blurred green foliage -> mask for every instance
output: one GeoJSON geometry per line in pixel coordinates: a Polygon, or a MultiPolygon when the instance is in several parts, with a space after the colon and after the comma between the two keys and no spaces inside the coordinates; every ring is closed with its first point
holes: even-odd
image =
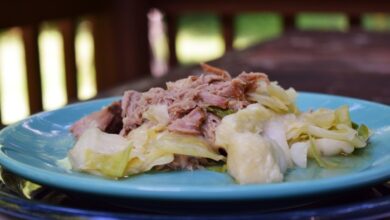
{"type": "MultiPolygon", "coordinates": [[[[225,50],[223,41],[221,24],[217,15],[209,13],[194,13],[181,16],[179,20],[177,44],[177,54],[179,61],[183,64],[189,64],[201,62],[217,58],[223,54],[225,50]]],[[[243,49],[254,44],[279,36],[281,34],[283,26],[281,16],[276,13],[243,13],[236,16],[234,20],[235,33],[234,46],[237,49],[243,49]]],[[[295,18],[295,24],[298,29],[303,30],[332,31],[347,31],[349,27],[348,24],[347,16],[341,13],[299,13],[295,18]]],[[[362,24],[364,29],[372,31],[390,31],[390,16],[380,13],[375,14],[364,14],[362,17],[362,24]]]]}
{"type": "Polygon", "coordinates": [[[178,34],[176,40],[177,45],[176,49],[177,56],[180,63],[185,64],[198,63],[207,60],[214,59],[224,54],[224,46],[221,26],[218,18],[216,15],[204,13],[196,13],[192,14],[187,14],[180,17],[178,24],[178,34]]]}
{"type": "Polygon", "coordinates": [[[389,31],[390,29],[390,16],[385,14],[379,13],[372,13],[370,14],[364,14],[362,17],[362,24],[364,29],[371,31],[389,31]]]}
{"type": "Polygon", "coordinates": [[[235,19],[234,25],[235,29],[235,33],[234,48],[241,49],[247,47],[255,43],[269,39],[280,35],[282,31],[282,19],[278,14],[274,13],[246,13],[238,15],[235,19]]]}
{"type": "Polygon", "coordinates": [[[336,31],[344,31],[348,29],[348,20],[346,15],[339,13],[301,13],[296,16],[296,18],[295,23],[298,29],[305,30],[316,30],[327,31],[331,30],[336,31]]]}

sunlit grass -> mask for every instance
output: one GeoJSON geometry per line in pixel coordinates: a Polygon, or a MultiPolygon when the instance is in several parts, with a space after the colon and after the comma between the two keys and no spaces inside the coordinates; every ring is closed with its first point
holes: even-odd
{"type": "Polygon", "coordinates": [[[234,47],[237,49],[241,49],[245,48],[254,44],[277,36],[281,34],[282,28],[282,24],[280,16],[274,13],[245,13],[236,16],[235,21],[235,32],[234,47]]]}
{"type": "Polygon", "coordinates": [[[210,60],[217,58],[223,55],[225,49],[223,39],[221,36],[213,36],[193,38],[190,34],[183,33],[179,33],[177,40],[178,47],[177,48],[177,56],[179,61],[184,64],[204,62],[210,60]]]}
{"type": "Polygon", "coordinates": [[[297,27],[302,30],[324,30],[322,31],[331,30],[335,30],[342,31],[347,30],[348,26],[348,21],[347,16],[341,13],[300,13],[296,18],[295,22],[297,27]]]}
{"type": "MultiPolygon", "coordinates": [[[[177,53],[178,59],[182,64],[197,63],[215,59],[223,55],[225,50],[224,40],[222,34],[221,25],[217,16],[208,14],[191,14],[180,17],[179,30],[176,43],[177,45],[177,53]]],[[[237,49],[242,49],[254,44],[271,38],[277,36],[281,33],[282,27],[280,16],[273,13],[248,13],[236,16],[234,20],[235,34],[233,45],[237,49]]]]}
{"type": "Polygon", "coordinates": [[[24,48],[22,42],[21,33],[19,29],[14,28],[0,34],[0,90],[2,121],[5,125],[19,120],[25,117],[29,114],[28,105],[26,78],[26,72],[24,58],[24,48]]]}
{"type": "Polygon", "coordinates": [[[76,59],[78,72],[77,76],[78,88],[78,98],[82,100],[88,99],[96,95],[97,92],[96,87],[96,74],[94,62],[94,55],[93,57],[94,52],[93,37],[91,31],[91,25],[88,21],[84,21],[79,24],[77,31],[76,38],[76,59]]]}
{"type": "Polygon", "coordinates": [[[55,26],[51,26],[50,24],[47,24],[42,27],[42,31],[39,35],[39,50],[40,54],[42,86],[43,102],[43,106],[45,110],[49,110],[57,108],[62,106],[66,104],[67,100],[66,93],[65,76],[64,63],[63,46],[63,42],[62,37],[59,31],[55,26]]]}
{"type": "Polygon", "coordinates": [[[390,16],[382,13],[373,13],[371,14],[367,14],[363,15],[363,20],[362,24],[365,29],[371,31],[389,31],[390,29],[390,16]]]}
{"type": "Polygon", "coordinates": [[[225,48],[223,39],[221,31],[221,27],[217,16],[210,14],[189,14],[180,17],[179,22],[179,27],[176,42],[177,55],[179,62],[183,64],[196,63],[202,62],[214,59],[219,57],[223,55],[225,48]]]}
{"type": "MultiPolygon", "coordinates": [[[[20,30],[15,28],[7,31],[0,32],[0,95],[1,101],[2,123],[8,124],[24,118],[29,114],[25,62],[24,48],[20,30]]],[[[63,45],[63,39],[57,27],[52,23],[43,24],[38,40],[39,42],[40,63],[42,83],[43,104],[44,110],[49,110],[61,107],[67,103],[64,62],[63,45]]],[[[93,39],[90,28],[89,22],[82,22],[79,26],[76,37],[76,55],[78,71],[78,95],[80,99],[87,99],[96,95],[96,88],[95,69],[93,57],[93,39]]]]}

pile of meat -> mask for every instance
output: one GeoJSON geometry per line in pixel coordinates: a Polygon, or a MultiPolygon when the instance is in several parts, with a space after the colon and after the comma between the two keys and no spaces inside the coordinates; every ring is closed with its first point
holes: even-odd
{"type": "Polygon", "coordinates": [[[246,73],[244,72],[233,78],[224,70],[204,64],[201,65],[204,73],[198,76],[192,76],[172,82],[166,84],[167,89],[159,88],[151,88],[149,91],[142,93],[132,90],[126,91],[120,101],[117,101],[97,112],[95,112],[79,120],[72,126],[70,130],[77,139],[84,131],[91,126],[95,126],[106,132],[119,134],[125,136],[133,129],[137,128],[144,123],[142,115],[150,105],[163,104],[168,105],[169,121],[168,130],[181,133],[195,135],[201,135],[213,146],[215,135],[215,130],[222,119],[207,109],[213,107],[223,110],[231,110],[236,111],[250,104],[246,97],[246,93],[256,88],[256,83],[260,80],[268,81],[267,75],[260,73],[246,73]]]}

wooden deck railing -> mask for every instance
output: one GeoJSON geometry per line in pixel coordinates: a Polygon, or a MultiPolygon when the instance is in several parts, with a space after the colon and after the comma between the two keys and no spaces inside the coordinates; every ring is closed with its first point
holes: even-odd
{"type": "MultiPolygon", "coordinates": [[[[350,29],[358,29],[362,27],[362,15],[365,13],[390,12],[390,1],[378,0],[369,1],[365,0],[347,1],[330,0],[328,1],[296,0],[290,1],[277,0],[273,1],[265,0],[242,0],[238,1],[230,0],[215,0],[211,1],[203,0],[188,0],[184,1],[176,0],[151,0],[151,6],[160,10],[166,15],[167,26],[168,30],[168,43],[170,51],[176,51],[175,45],[177,32],[177,21],[180,15],[193,12],[211,12],[219,15],[222,26],[222,31],[225,42],[225,48],[227,51],[233,49],[234,27],[234,16],[240,13],[247,12],[278,12],[282,17],[284,31],[296,29],[295,18],[298,13],[303,12],[320,12],[343,13],[347,15],[350,29]]],[[[169,62],[171,66],[177,64],[177,58],[175,53],[170,52],[169,62]]]]}
{"type": "Polygon", "coordinates": [[[94,57],[98,92],[110,88],[122,82],[149,75],[149,49],[147,35],[147,19],[146,15],[148,10],[147,3],[123,0],[110,1],[100,0],[66,0],[52,1],[48,0],[22,1],[17,0],[1,3],[0,12],[0,30],[12,27],[20,27],[22,34],[25,56],[27,87],[30,113],[35,113],[43,110],[42,84],[38,40],[41,23],[48,21],[53,22],[59,29],[63,39],[66,92],[68,101],[72,102],[77,100],[77,73],[75,43],[77,21],[81,18],[85,18],[91,22],[94,45],[94,57]]]}
{"type": "Polygon", "coordinates": [[[273,1],[265,0],[242,0],[238,1],[230,0],[150,0],[138,1],[116,0],[112,1],[98,0],[59,0],[55,1],[45,0],[25,1],[15,0],[0,4],[0,29],[17,26],[21,27],[25,50],[28,85],[29,108],[31,113],[42,111],[42,92],[38,43],[39,25],[45,21],[56,21],[63,38],[66,79],[66,87],[68,100],[72,101],[77,100],[77,72],[75,54],[75,44],[76,24],[78,19],[85,16],[91,21],[95,52],[94,56],[98,91],[110,88],[122,82],[142,77],[149,76],[149,47],[147,35],[147,13],[151,8],[156,8],[163,12],[168,30],[169,60],[170,67],[177,65],[176,49],[176,41],[178,20],[179,16],[191,12],[211,12],[219,15],[223,30],[226,51],[233,49],[234,31],[234,16],[243,12],[277,12],[283,16],[284,30],[295,29],[295,16],[300,12],[339,12],[347,14],[351,28],[359,28],[361,24],[361,14],[371,12],[390,12],[390,2],[383,0],[362,0],[348,1],[330,0],[326,1],[306,0],[295,0],[289,1],[277,0],[273,1]]]}

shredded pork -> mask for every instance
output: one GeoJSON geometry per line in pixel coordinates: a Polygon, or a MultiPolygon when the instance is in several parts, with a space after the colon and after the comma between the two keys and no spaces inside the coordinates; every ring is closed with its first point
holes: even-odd
{"type": "MultiPolygon", "coordinates": [[[[246,97],[246,93],[254,89],[259,80],[268,81],[267,75],[260,73],[242,73],[233,79],[226,71],[203,63],[202,66],[204,73],[198,76],[192,76],[172,82],[166,83],[166,89],[160,88],[151,88],[149,91],[142,93],[132,90],[126,91],[120,101],[115,102],[99,111],[86,116],[73,124],[70,130],[77,139],[88,127],[94,126],[105,132],[120,134],[125,137],[132,130],[142,125],[146,121],[141,115],[152,105],[163,104],[168,107],[169,120],[168,131],[186,134],[203,136],[210,144],[210,146],[214,146],[215,136],[215,130],[221,120],[215,113],[207,111],[208,107],[215,107],[222,111],[229,110],[237,111],[245,107],[251,103],[246,97]]],[[[200,165],[199,161],[182,156],[175,158],[171,166],[191,169],[200,165]]]]}

